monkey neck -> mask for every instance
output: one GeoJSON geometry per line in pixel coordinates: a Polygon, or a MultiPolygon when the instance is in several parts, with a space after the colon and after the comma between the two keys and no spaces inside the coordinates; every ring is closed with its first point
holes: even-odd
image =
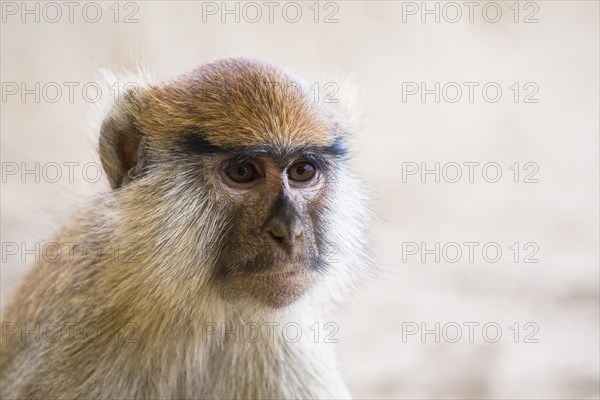
{"type": "MultiPolygon", "coordinates": [[[[212,343],[208,359],[211,369],[209,381],[236,382],[233,386],[218,384],[211,387],[211,397],[220,398],[330,398],[349,397],[339,374],[335,356],[331,344],[315,341],[314,332],[309,329],[289,328],[287,334],[285,325],[273,325],[274,336],[264,336],[256,342],[243,333],[236,336],[224,331],[220,335],[228,335],[212,343]]],[[[321,333],[322,325],[315,332],[321,333]]]]}
{"type": "Polygon", "coordinates": [[[254,309],[240,309],[229,304],[207,304],[214,309],[206,310],[205,318],[192,320],[174,314],[142,320],[138,347],[145,358],[144,364],[154,369],[173,371],[171,380],[178,382],[183,397],[198,397],[199,390],[203,398],[330,398],[348,397],[348,393],[339,374],[334,348],[336,325],[315,314],[311,315],[310,308],[301,302],[286,309],[258,312],[254,309]]]}
{"type": "Polygon", "coordinates": [[[196,336],[188,348],[196,350],[196,354],[182,363],[190,365],[190,371],[196,371],[204,378],[201,386],[206,387],[208,398],[318,398],[349,397],[338,371],[333,345],[327,337],[330,332],[322,319],[289,314],[265,319],[244,320],[238,317],[230,318],[219,323],[209,321],[196,326],[196,336]],[[231,381],[231,385],[223,384],[231,381]]]}

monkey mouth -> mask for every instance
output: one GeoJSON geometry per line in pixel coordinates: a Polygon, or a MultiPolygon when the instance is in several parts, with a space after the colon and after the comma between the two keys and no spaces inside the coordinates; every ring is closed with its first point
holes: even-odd
{"type": "Polygon", "coordinates": [[[276,265],[269,269],[252,274],[255,279],[262,280],[272,283],[277,283],[293,285],[296,283],[303,285],[312,281],[312,275],[311,271],[304,267],[295,265],[291,266],[286,266],[276,265]]]}
{"type": "Polygon", "coordinates": [[[227,293],[235,293],[242,297],[249,296],[272,308],[281,308],[294,302],[304,295],[316,280],[316,273],[307,266],[302,264],[278,262],[263,267],[259,270],[249,271],[245,271],[245,273],[238,273],[225,280],[225,286],[227,289],[227,293]]]}
{"type": "Polygon", "coordinates": [[[258,272],[257,275],[259,275],[270,278],[288,278],[293,277],[299,275],[305,275],[309,273],[307,269],[301,266],[295,265],[289,266],[285,266],[277,265],[266,271],[258,272]]]}
{"type": "Polygon", "coordinates": [[[308,254],[291,257],[279,256],[267,253],[256,256],[241,262],[223,264],[219,278],[223,285],[223,298],[234,300],[239,299],[252,298],[271,308],[280,308],[292,304],[301,298],[317,281],[324,269],[325,264],[317,257],[312,257],[308,254]]]}
{"type": "Polygon", "coordinates": [[[310,265],[293,263],[288,264],[279,262],[280,263],[274,263],[266,268],[255,272],[256,275],[268,279],[296,279],[301,278],[308,279],[313,275],[314,271],[310,265]]]}
{"type": "Polygon", "coordinates": [[[258,298],[268,305],[274,308],[279,308],[291,304],[300,298],[312,285],[314,281],[314,274],[310,271],[304,268],[294,268],[292,269],[278,270],[260,273],[256,277],[259,290],[258,298]]]}

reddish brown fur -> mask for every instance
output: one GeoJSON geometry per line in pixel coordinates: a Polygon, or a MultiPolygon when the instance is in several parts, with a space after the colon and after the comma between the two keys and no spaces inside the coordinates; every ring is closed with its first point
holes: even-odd
{"type": "Polygon", "coordinates": [[[270,144],[282,146],[326,146],[333,142],[335,130],[329,115],[325,115],[323,109],[313,102],[310,96],[300,90],[296,80],[270,64],[253,60],[236,58],[204,65],[194,71],[160,87],[152,87],[144,92],[133,101],[124,103],[125,109],[134,108],[132,125],[149,136],[151,140],[164,144],[174,141],[181,132],[201,132],[212,144],[224,147],[247,146],[270,144]]]}

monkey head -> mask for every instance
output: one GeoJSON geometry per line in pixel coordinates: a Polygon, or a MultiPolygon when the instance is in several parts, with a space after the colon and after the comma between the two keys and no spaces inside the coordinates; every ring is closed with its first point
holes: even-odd
{"type": "Polygon", "coordinates": [[[364,263],[365,215],[360,185],[349,172],[347,142],[351,128],[340,109],[316,101],[305,83],[269,63],[245,58],[231,58],[204,65],[188,74],[159,85],[148,85],[123,93],[102,124],[99,149],[102,163],[113,189],[117,211],[119,237],[134,243],[142,250],[136,267],[130,273],[142,274],[150,292],[160,291],[164,284],[177,284],[182,298],[189,299],[204,291],[216,292],[221,299],[254,303],[279,308],[292,304],[311,291],[334,297],[338,287],[347,286],[354,269],[360,269],[364,263]],[[329,279],[337,282],[332,286],[323,285],[329,279]]]}

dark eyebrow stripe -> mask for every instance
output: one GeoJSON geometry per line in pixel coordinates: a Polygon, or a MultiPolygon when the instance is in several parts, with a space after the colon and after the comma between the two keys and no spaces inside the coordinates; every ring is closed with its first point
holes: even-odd
{"type": "MultiPolygon", "coordinates": [[[[200,155],[211,154],[234,153],[239,153],[240,158],[249,158],[258,154],[271,152],[276,149],[270,146],[242,147],[233,147],[227,148],[210,143],[202,134],[195,133],[187,136],[183,144],[185,149],[189,152],[200,155]]],[[[325,146],[308,146],[304,148],[300,148],[293,152],[304,153],[311,153],[315,155],[327,155],[335,157],[343,157],[347,155],[348,151],[341,137],[337,135],[332,144],[325,146]]]]}
{"type": "Polygon", "coordinates": [[[188,135],[184,143],[183,142],[185,149],[192,153],[201,155],[206,154],[211,154],[224,153],[228,151],[224,148],[211,143],[201,134],[192,134],[188,135]]]}
{"type": "Polygon", "coordinates": [[[342,157],[348,155],[348,150],[343,140],[340,136],[336,136],[333,143],[329,146],[325,147],[321,150],[323,153],[328,154],[333,156],[342,157]]]}

